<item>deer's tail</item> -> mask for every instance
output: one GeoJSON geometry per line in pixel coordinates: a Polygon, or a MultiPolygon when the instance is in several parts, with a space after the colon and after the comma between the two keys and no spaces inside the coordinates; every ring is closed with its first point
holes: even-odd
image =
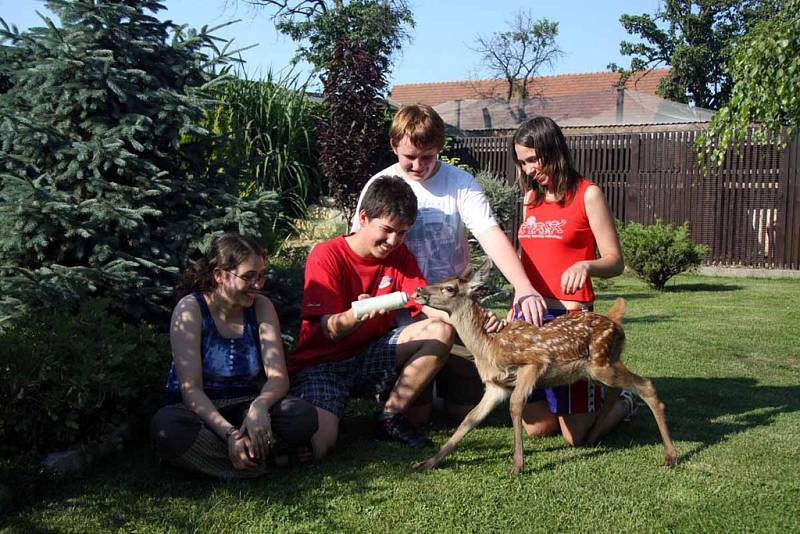
{"type": "Polygon", "coordinates": [[[616,299],[610,310],[607,312],[606,316],[620,327],[624,326],[623,325],[623,319],[626,307],[626,301],[622,297],[616,299]]]}

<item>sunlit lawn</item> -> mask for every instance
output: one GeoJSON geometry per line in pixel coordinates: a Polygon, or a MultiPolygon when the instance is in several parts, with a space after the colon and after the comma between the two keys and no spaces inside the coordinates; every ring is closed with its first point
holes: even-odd
{"type": "MultiPolygon", "coordinates": [[[[667,408],[668,421],[681,457],[675,471],[663,469],[661,444],[653,418],[646,408],[598,447],[572,449],[558,437],[526,440],[526,470],[519,478],[510,477],[512,437],[505,408],[499,410],[432,473],[416,474],[408,468],[425,453],[371,440],[372,405],[356,402],[354,415],[345,421],[338,451],[323,463],[297,469],[280,469],[264,479],[246,482],[221,482],[191,477],[156,465],[145,450],[132,450],[77,479],[48,486],[39,500],[3,520],[8,531],[172,531],[176,532],[359,531],[381,532],[400,531],[684,531],[800,531],[800,280],[756,280],[682,275],[669,284],[669,292],[658,294],[627,275],[616,281],[600,296],[599,311],[604,311],[618,294],[628,299],[626,362],[633,371],[652,377],[667,408]]],[[[437,443],[444,443],[454,426],[438,418],[428,430],[437,443]]]]}

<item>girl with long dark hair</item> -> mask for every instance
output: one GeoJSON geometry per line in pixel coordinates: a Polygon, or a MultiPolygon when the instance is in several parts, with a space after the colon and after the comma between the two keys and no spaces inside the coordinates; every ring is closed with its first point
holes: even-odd
{"type": "MultiPolygon", "coordinates": [[[[535,117],[522,124],[513,136],[513,148],[517,164],[519,182],[524,195],[524,217],[518,232],[523,267],[534,288],[544,297],[548,308],[545,322],[560,315],[592,311],[595,295],[591,281],[592,277],[608,278],[621,274],[624,268],[622,253],[613,218],[600,188],[582,175],[575,168],[564,135],[556,123],[548,117],[535,117]]],[[[572,385],[534,391],[523,413],[523,424],[530,435],[551,435],[560,431],[570,445],[582,445],[595,424],[601,425],[600,437],[606,435],[623,419],[636,413],[637,407],[630,393],[624,392],[607,417],[600,421],[596,417],[603,402],[603,386],[583,380],[572,385]]]]}

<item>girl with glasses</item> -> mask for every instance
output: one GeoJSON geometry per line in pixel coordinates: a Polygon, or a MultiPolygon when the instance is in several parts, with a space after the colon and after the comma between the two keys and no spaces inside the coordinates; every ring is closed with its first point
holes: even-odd
{"type": "Polygon", "coordinates": [[[228,232],[214,241],[206,256],[187,269],[175,292],[182,296],[174,310],[171,321],[170,336],[173,359],[165,391],[165,405],[151,421],[151,436],[156,452],[161,459],[183,468],[222,478],[248,478],[263,474],[276,447],[305,447],[317,428],[316,410],[302,399],[287,398],[289,383],[277,314],[271,301],[261,293],[265,278],[265,251],[253,238],[228,232]]]}

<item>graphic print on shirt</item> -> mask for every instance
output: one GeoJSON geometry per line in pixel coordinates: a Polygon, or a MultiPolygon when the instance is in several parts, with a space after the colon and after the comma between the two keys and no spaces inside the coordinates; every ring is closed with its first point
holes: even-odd
{"type": "Polygon", "coordinates": [[[456,215],[447,214],[440,209],[420,207],[418,211],[417,220],[408,233],[405,241],[408,247],[414,254],[420,269],[430,283],[435,283],[462,271],[466,266],[464,259],[467,257],[463,239],[459,239],[458,231],[464,232],[462,220],[456,215]]]}
{"type": "Polygon", "coordinates": [[[393,285],[395,280],[393,276],[388,275],[384,275],[379,282],[378,287],[378,289],[382,289],[393,285]]]}
{"type": "Polygon", "coordinates": [[[563,239],[564,231],[564,227],[567,223],[566,219],[543,221],[537,221],[536,217],[531,215],[520,225],[518,236],[521,238],[536,238],[559,239],[563,239]]]}

